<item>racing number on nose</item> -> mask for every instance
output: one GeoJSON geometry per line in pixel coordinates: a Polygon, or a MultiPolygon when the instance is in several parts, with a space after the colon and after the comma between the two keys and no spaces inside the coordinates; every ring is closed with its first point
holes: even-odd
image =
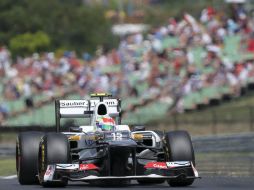
{"type": "Polygon", "coordinates": [[[111,133],[111,134],[113,138],[113,140],[121,140],[122,138],[122,133],[111,133]]]}

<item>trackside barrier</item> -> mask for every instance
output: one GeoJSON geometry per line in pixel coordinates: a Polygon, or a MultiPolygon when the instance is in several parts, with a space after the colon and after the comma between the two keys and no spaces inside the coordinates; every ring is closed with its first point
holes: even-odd
{"type": "MultiPolygon", "coordinates": [[[[0,126],[0,133],[13,133],[29,131],[36,131],[49,132],[53,132],[57,129],[55,127],[51,126],[0,126]]],[[[66,131],[70,129],[67,127],[61,127],[61,130],[66,131]]]]}

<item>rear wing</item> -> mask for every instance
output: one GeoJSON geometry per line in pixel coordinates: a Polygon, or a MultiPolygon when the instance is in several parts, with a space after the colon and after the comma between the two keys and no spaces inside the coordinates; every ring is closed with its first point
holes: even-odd
{"type": "Polygon", "coordinates": [[[93,113],[96,106],[99,102],[104,102],[108,107],[108,114],[112,117],[118,117],[118,123],[121,123],[121,100],[116,98],[112,98],[109,96],[105,97],[104,95],[103,99],[101,96],[90,96],[94,98],[95,99],[87,100],[55,100],[55,111],[56,127],[56,131],[59,132],[60,130],[60,119],[63,118],[90,118],[93,113]]]}

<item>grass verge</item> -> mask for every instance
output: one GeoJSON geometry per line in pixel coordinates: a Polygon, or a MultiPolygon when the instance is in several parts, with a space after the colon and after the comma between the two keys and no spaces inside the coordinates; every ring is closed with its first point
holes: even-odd
{"type": "Polygon", "coordinates": [[[242,153],[238,152],[218,153],[214,153],[210,152],[212,153],[198,153],[195,155],[196,159],[196,166],[201,176],[225,176],[242,177],[253,176],[254,174],[254,153],[252,152],[244,152],[242,153]]]}
{"type": "Polygon", "coordinates": [[[14,158],[4,158],[0,159],[0,176],[2,176],[15,175],[16,173],[16,162],[14,158]]]}

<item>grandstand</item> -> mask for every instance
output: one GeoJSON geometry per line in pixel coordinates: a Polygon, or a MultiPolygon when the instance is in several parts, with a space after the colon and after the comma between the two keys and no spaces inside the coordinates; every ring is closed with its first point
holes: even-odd
{"type": "MultiPolygon", "coordinates": [[[[121,96],[124,113],[123,121],[129,124],[146,123],[157,118],[161,118],[171,113],[182,113],[220,104],[225,100],[236,98],[244,94],[245,90],[253,88],[254,76],[254,53],[248,48],[254,28],[245,28],[252,19],[247,17],[233,21],[229,18],[223,20],[215,10],[211,14],[207,15],[208,19],[199,21],[186,13],[182,20],[177,21],[171,17],[169,24],[155,29],[145,37],[141,33],[129,35],[121,42],[116,54],[111,53],[101,55],[87,62],[79,61],[68,55],[54,61],[46,59],[51,66],[47,66],[49,70],[49,79],[57,76],[52,70],[57,69],[60,73],[60,79],[64,81],[54,85],[58,91],[50,89],[50,95],[48,89],[33,93],[34,109],[27,109],[24,103],[24,96],[21,92],[21,97],[4,101],[4,103],[8,108],[9,113],[4,123],[6,125],[54,125],[54,98],[70,98],[79,99],[92,92],[103,91],[109,92],[116,96],[121,96]],[[113,60],[114,55],[121,61],[121,65],[113,60]],[[232,21],[236,28],[231,28],[232,21]]],[[[32,57],[32,64],[36,63],[37,59],[32,57]]],[[[5,91],[1,83],[0,90],[5,91]]]]}

